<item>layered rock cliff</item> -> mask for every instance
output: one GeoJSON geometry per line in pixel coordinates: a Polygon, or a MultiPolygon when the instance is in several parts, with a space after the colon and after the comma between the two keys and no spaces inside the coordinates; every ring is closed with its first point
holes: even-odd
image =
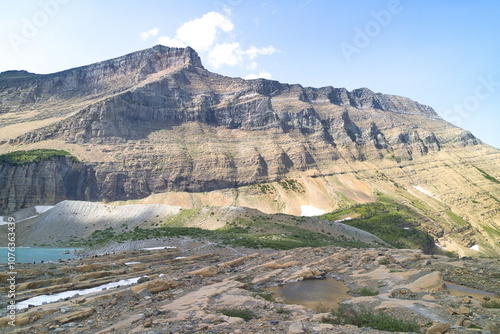
{"type": "Polygon", "coordinates": [[[96,178],[93,170],[82,164],[68,157],[55,157],[48,160],[20,165],[16,165],[4,163],[0,164],[0,197],[2,200],[2,211],[9,213],[17,210],[35,205],[57,203],[66,199],[89,201],[99,200],[96,178]]]}
{"type": "MultiPolygon", "coordinates": [[[[469,243],[481,242],[493,248],[500,230],[498,226],[500,189],[494,181],[500,179],[500,152],[483,144],[473,135],[442,120],[433,109],[404,97],[375,93],[366,88],[351,91],[331,87],[315,88],[285,84],[266,79],[247,80],[226,77],[207,71],[194,50],[157,46],[149,49],[95,64],[48,75],[11,72],[0,74],[0,152],[29,148],[57,147],[71,152],[82,162],[86,171],[81,183],[74,184],[75,198],[47,186],[39,191],[39,197],[30,197],[31,187],[16,187],[12,178],[19,173],[4,166],[5,184],[0,200],[0,209],[4,212],[35,204],[53,204],[65,198],[111,201],[141,199],[158,193],[187,192],[192,195],[238,188],[238,196],[225,196],[222,205],[243,204],[270,212],[298,213],[295,207],[317,201],[323,210],[331,210],[351,203],[374,200],[377,194],[385,194],[403,201],[446,223],[433,232],[435,236],[456,233],[466,237],[462,246],[470,247],[469,243]],[[296,202],[283,192],[261,193],[259,200],[252,185],[294,178],[301,188],[294,193],[301,201],[296,202]],[[90,187],[89,175],[96,179],[90,187]],[[464,221],[455,222],[455,215],[464,221]]],[[[29,174],[30,184],[39,184],[45,177],[43,173],[29,174]]],[[[32,171],[44,170],[44,166],[32,165],[32,171]]]]}

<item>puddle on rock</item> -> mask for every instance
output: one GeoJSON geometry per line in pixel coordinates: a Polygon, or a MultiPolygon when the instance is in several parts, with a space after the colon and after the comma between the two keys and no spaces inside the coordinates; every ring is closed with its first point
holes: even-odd
{"type": "Polygon", "coordinates": [[[485,301],[484,296],[492,300],[500,300],[500,295],[493,293],[480,290],[447,282],[446,281],[446,286],[451,295],[460,297],[465,296],[471,296],[476,299],[482,302],[485,301]]]}
{"type": "Polygon", "coordinates": [[[273,287],[265,289],[267,291],[271,291],[275,293],[275,297],[279,297],[283,299],[285,304],[295,304],[302,305],[311,309],[318,311],[324,310],[337,309],[342,300],[352,298],[352,296],[348,295],[349,288],[345,286],[342,281],[338,281],[332,278],[328,278],[324,279],[315,279],[289,283],[282,286],[273,287]]]}

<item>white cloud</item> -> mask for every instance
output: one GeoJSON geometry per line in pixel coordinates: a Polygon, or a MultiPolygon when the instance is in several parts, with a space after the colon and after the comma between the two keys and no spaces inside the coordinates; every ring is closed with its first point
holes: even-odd
{"type": "Polygon", "coordinates": [[[248,49],[243,52],[247,55],[251,61],[259,55],[271,55],[277,51],[277,50],[274,46],[270,45],[266,47],[259,48],[252,46],[248,49]]]}
{"type": "MultiPolygon", "coordinates": [[[[226,10],[224,14],[214,11],[204,14],[201,18],[196,18],[181,25],[177,30],[175,36],[160,36],[157,43],[172,47],[183,47],[190,46],[200,53],[202,58],[206,57],[209,65],[215,68],[219,68],[223,66],[239,66],[254,71],[258,69],[258,64],[255,60],[258,56],[265,55],[271,55],[278,51],[275,47],[271,45],[264,47],[251,46],[246,49],[241,46],[239,42],[235,41],[232,32],[235,28],[233,23],[230,18],[231,12],[226,10]]],[[[250,77],[261,77],[270,78],[270,72],[261,71],[259,74],[251,74],[250,77]]],[[[141,34],[145,34],[150,32],[146,32],[141,34]]]]}
{"type": "Polygon", "coordinates": [[[230,43],[216,44],[210,51],[208,55],[208,60],[210,64],[216,68],[223,66],[221,65],[235,66],[242,63],[241,48],[239,43],[235,42],[234,43],[230,43]]]}
{"type": "Polygon", "coordinates": [[[158,42],[156,43],[171,47],[184,47],[188,46],[182,41],[174,38],[171,38],[167,36],[163,36],[158,38],[158,42]]]}
{"type": "Polygon", "coordinates": [[[266,71],[262,71],[257,74],[250,74],[244,77],[243,79],[248,79],[246,80],[261,78],[267,79],[271,79],[271,73],[270,73],[266,71]]]}
{"type": "Polygon", "coordinates": [[[159,31],[159,28],[156,27],[144,32],[139,33],[142,40],[146,40],[150,38],[151,37],[158,35],[159,31]]]}
{"type": "Polygon", "coordinates": [[[251,61],[245,66],[250,69],[255,70],[259,64],[254,59],[259,55],[271,55],[278,50],[272,45],[267,47],[259,48],[252,46],[247,49],[243,49],[237,41],[232,43],[228,43],[216,44],[208,54],[208,60],[210,64],[216,68],[226,65],[231,66],[242,65],[248,61],[251,61]]]}
{"type": "Polygon", "coordinates": [[[208,51],[214,44],[218,35],[221,31],[226,33],[230,32],[234,29],[234,25],[229,18],[217,12],[212,11],[199,18],[194,19],[183,24],[177,29],[176,34],[174,38],[164,36],[159,38],[158,41],[161,44],[165,44],[168,46],[182,46],[180,47],[190,46],[198,51],[208,51]]]}

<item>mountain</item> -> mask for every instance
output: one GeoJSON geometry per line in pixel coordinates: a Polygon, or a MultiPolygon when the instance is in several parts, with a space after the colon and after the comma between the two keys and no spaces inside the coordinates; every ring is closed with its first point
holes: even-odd
{"type": "Polygon", "coordinates": [[[0,153],[39,149],[17,160],[8,155],[0,159],[0,213],[7,215],[17,210],[36,205],[52,205],[64,200],[169,204],[189,208],[207,205],[233,205],[255,208],[267,213],[279,212],[299,215],[306,205],[329,212],[387,197],[402,203],[428,218],[415,222],[433,236],[441,246],[461,254],[499,255],[500,214],[500,150],[484,144],[472,134],[445,121],[431,108],[404,97],[375,93],[365,87],[351,91],[334,87],[311,88],[262,79],[248,80],[223,76],[206,70],[193,48],[155,47],[98,63],[47,75],[32,74],[22,70],[0,73],[0,153]],[[46,154],[48,149],[59,149],[68,154],[46,154]]]}

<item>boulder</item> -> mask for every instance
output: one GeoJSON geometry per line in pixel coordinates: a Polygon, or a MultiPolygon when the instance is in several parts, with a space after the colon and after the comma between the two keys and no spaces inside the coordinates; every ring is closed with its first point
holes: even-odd
{"type": "Polygon", "coordinates": [[[293,322],[289,327],[287,334],[300,334],[304,333],[303,324],[300,322],[293,322]]]}
{"type": "Polygon", "coordinates": [[[300,264],[300,262],[298,261],[290,261],[280,264],[275,261],[271,261],[263,264],[261,265],[270,269],[281,269],[290,267],[295,266],[300,264]]]}
{"type": "Polygon", "coordinates": [[[446,332],[451,327],[450,324],[446,323],[434,323],[433,325],[426,330],[426,334],[441,334],[446,332]]]}
{"type": "Polygon", "coordinates": [[[150,291],[148,289],[144,288],[145,289],[140,290],[137,294],[140,299],[143,299],[147,297],[152,297],[152,295],[150,291]]]}
{"type": "Polygon", "coordinates": [[[150,278],[146,276],[144,276],[140,278],[139,279],[137,282],[139,284],[146,283],[144,282],[150,281],[150,278]]]}
{"type": "Polygon", "coordinates": [[[260,284],[267,283],[271,278],[280,274],[283,270],[284,269],[277,269],[272,271],[256,277],[253,279],[251,283],[254,284],[260,284]]]}
{"type": "Polygon", "coordinates": [[[446,290],[446,286],[442,276],[441,272],[435,271],[426,275],[407,285],[406,288],[407,288],[414,292],[421,292],[423,291],[432,293],[446,290]]]}
{"type": "Polygon", "coordinates": [[[259,253],[255,253],[253,254],[235,259],[230,261],[225,262],[220,265],[222,267],[235,267],[241,265],[246,261],[253,258],[260,256],[260,254],[259,253]]]}
{"type": "MultiPolygon", "coordinates": [[[[16,314],[15,323],[16,326],[22,326],[30,324],[37,320],[42,318],[47,315],[58,311],[58,309],[54,308],[53,309],[43,310],[31,310],[25,313],[16,314]]],[[[8,326],[9,321],[13,320],[7,316],[0,319],[0,327],[4,327],[8,326]]]]}
{"type": "Polygon", "coordinates": [[[472,310],[468,307],[464,306],[461,306],[458,311],[459,314],[468,315],[472,314],[472,310]]]}
{"type": "Polygon", "coordinates": [[[131,287],[131,289],[134,293],[139,294],[143,289],[147,289],[150,293],[155,293],[168,290],[172,288],[178,287],[178,283],[172,281],[168,281],[160,279],[155,279],[157,280],[153,280],[142,283],[135,286],[131,287]]]}
{"type": "Polygon", "coordinates": [[[80,310],[63,315],[64,316],[57,317],[53,320],[55,320],[60,323],[63,324],[78,320],[85,318],[91,315],[95,312],[95,309],[88,307],[89,308],[84,308],[80,310]]]}
{"type": "Polygon", "coordinates": [[[318,269],[314,269],[306,267],[303,267],[302,269],[292,274],[287,280],[302,279],[309,279],[313,278],[322,274],[318,269]]]}
{"type": "Polygon", "coordinates": [[[189,272],[190,275],[195,275],[205,277],[210,277],[215,275],[219,273],[222,269],[216,266],[209,266],[193,271],[189,272]]]}

